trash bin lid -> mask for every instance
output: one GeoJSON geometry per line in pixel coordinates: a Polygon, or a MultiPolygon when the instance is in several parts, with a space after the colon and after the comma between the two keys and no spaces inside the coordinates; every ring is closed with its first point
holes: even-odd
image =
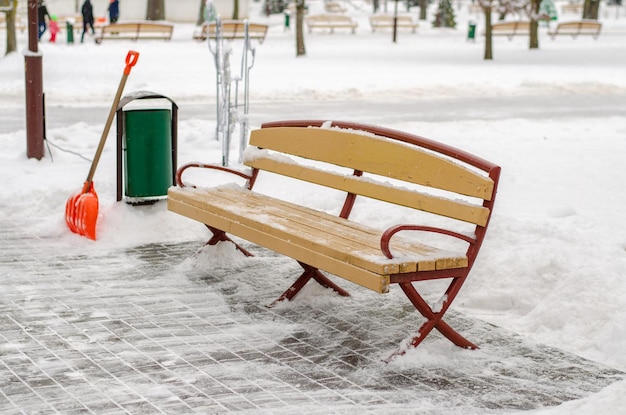
{"type": "Polygon", "coordinates": [[[121,109],[126,105],[131,102],[135,100],[146,99],[165,99],[172,103],[173,108],[179,109],[178,108],[177,104],[170,98],[166,96],[150,91],[134,91],[124,96],[120,101],[117,108],[117,112],[121,109]]]}

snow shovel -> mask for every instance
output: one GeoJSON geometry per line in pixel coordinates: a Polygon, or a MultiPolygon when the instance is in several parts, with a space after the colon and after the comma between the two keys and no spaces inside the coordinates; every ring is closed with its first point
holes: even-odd
{"type": "Polygon", "coordinates": [[[88,237],[89,239],[96,240],[96,225],[98,214],[98,197],[93,184],[93,177],[102,152],[126,82],[127,77],[130,73],[131,69],[136,63],[140,53],[130,50],[126,57],[126,65],[103,132],[93,160],[88,175],[81,192],[73,195],[67,200],[66,207],[65,218],[68,226],[71,231],[80,235],[88,237]]]}

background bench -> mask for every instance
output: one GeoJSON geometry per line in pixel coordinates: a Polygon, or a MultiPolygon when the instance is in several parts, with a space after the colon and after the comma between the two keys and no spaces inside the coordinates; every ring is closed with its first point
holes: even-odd
{"type": "Polygon", "coordinates": [[[491,32],[493,36],[507,36],[510,41],[515,35],[530,35],[530,22],[526,21],[511,21],[509,22],[499,22],[491,24],[491,32]]]}
{"type": "Polygon", "coordinates": [[[580,20],[582,21],[559,22],[553,31],[549,31],[549,34],[553,40],[559,35],[569,35],[573,38],[575,38],[579,35],[591,35],[595,39],[597,39],[600,33],[602,26],[600,22],[593,20],[580,20]]]}
{"type": "MultiPolygon", "coordinates": [[[[229,40],[238,39],[243,39],[245,36],[245,21],[241,20],[222,20],[222,37],[229,40]]],[[[250,39],[255,39],[262,43],[266,36],[268,29],[268,25],[248,22],[248,35],[250,39]]],[[[194,33],[194,39],[204,41],[208,38],[215,39],[216,35],[216,22],[211,22],[210,24],[204,23],[196,33],[194,33]]]]}
{"type": "Polygon", "coordinates": [[[104,39],[119,40],[135,40],[144,39],[171,40],[173,32],[173,25],[168,23],[146,22],[125,22],[105,25],[100,28],[100,32],[95,36],[96,43],[101,43],[104,39]]]}
{"type": "MultiPolygon", "coordinates": [[[[369,17],[369,22],[373,32],[377,29],[386,29],[393,28],[394,24],[394,15],[387,15],[381,14],[379,15],[373,15],[369,17]]],[[[407,28],[411,29],[414,34],[419,25],[410,15],[397,15],[397,28],[407,28]]]]}
{"type": "Polygon", "coordinates": [[[472,13],[475,14],[480,15],[484,13],[483,7],[480,4],[476,3],[470,3],[468,6],[468,11],[471,15],[472,13]]]}
{"type": "MultiPolygon", "coordinates": [[[[484,238],[492,212],[500,171],[498,166],[457,149],[417,136],[389,129],[344,122],[288,121],[265,124],[250,134],[250,145],[244,154],[244,164],[252,169],[251,173],[220,166],[191,162],[177,171],[177,187],[169,188],[168,209],[207,225],[212,234],[209,246],[231,240],[229,235],[233,235],[295,259],[303,269],[303,273],[276,301],[290,300],[312,279],[342,295],[350,295],[319,270],[321,270],[379,293],[388,293],[391,284],[398,284],[414,306],[427,319],[407,345],[415,347],[435,328],[455,344],[465,348],[477,348],[446,324],[442,318],[462,286],[475,260],[484,238]],[[337,205],[338,216],[251,190],[257,182],[277,177],[266,172],[323,186],[344,197],[343,206],[337,205]],[[399,223],[385,230],[350,218],[357,197],[364,203],[385,203],[389,209],[397,209],[399,223]],[[186,170],[195,167],[212,169],[222,174],[225,170],[246,183],[194,188],[186,187],[182,177],[186,170]],[[439,302],[431,308],[418,292],[415,282],[441,279],[449,283],[439,302]],[[451,246],[432,243],[442,237],[451,246]]],[[[242,253],[250,255],[242,246],[234,244],[242,253]]],[[[401,347],[396,354],[402,354],[407,348],[401,347]]]]}
{"type": "MultiPolygon", "coordinates": [[[[15,21],[15,28],[16,30],[21,32],[22,33],[26,31],[27,27],[27,23],[21,16],[17,15],[16,14],[15,21]]],[[[6,20],[5,13],[0,12],[0,29],[6,29],[6,20]]]]}
{"type": "Polygon", "coordinates": [[[344,13],[348,10],[347,9],[344,4],[338,1],[326,0],[324,0],[324,10],[329,13],[344,13]]]}
{"type": "MultiPolygon", "coordinates": [[[[81,14],[71,14],[69,15],[61,15],[57,16],[58,20],[58,24],[61,32],[65,31],[67,27],[67,23],[70,23],[73,27],[74,31],[78,34],[82,33],[83,27],[83,19],[81,14]]],[[[88,27],[88,31],[92,30],[88,27]]],[[[94,27],[95,29],[95,22],[94,27]]]]}
{"type": "Polygon", "coordinates": [[[561,9],[563,14],[571,13],[572,14],[578,14],[578,15],[582,14],[583,8],[583,4],[581,3],[567,3],[563,5],[562,4],[561,9]]]}
{"type": "Polygon", "coordinates": [[[352,33],[355,33],[358,23],[352,18],[350,16],[337,14],[319,14],[305,17],[305,22],[308,28],[309,34],[314,29],[329,29],[332,34],[335,29],[350,29],[352,33]]]}

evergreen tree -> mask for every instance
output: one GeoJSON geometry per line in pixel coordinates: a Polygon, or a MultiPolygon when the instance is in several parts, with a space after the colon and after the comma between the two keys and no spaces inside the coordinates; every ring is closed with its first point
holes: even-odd
{"type": "Polygon", "coordinates": [[[434,27],[445,27],[454,28],[456,27],[455,16],[454,10],[450,0],[439,0],[437,12],[436,12],[434,21],[432,23],[434,27]]]}

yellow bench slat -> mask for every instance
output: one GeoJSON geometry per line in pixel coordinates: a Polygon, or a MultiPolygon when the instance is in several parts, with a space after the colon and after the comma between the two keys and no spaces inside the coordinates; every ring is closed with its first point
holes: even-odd
{"type": "MultiPolygon", "coordinates": [[[[222,31],[222,36],[229,39],[236,38],[244,38],[245,34],[245,21],[221,21],[222,31]]],[[[265,38],[267,32],[268,26],[263,24],[253,23],[248,23],[248,35],[252,38],[265,38]]],[[[207,32],[210,37],[215,38],[217,31],[217,23],[210,23],[210,24],[203,26],[203,34],[206,38],[207,32]]]]}
{"type": "MultiPolygon", "coordinates": [[[[290,240],[293,244],[307,248],[379,274],[384,274],[441,268],[457,268],[467,266],[467,259],[462,255],[455,255],[439,249],[420,244],[405,242],[401,237],[394,241],[394,251],[400,259],[389,260],[382,255],[379,245],[381,231],[361,225],[330,215],[242,189],[226,187],[196,191],[185,189],[170,189],[169,200],[181,202],[233,222],[237,222],[257,228],[261,231],[290,240]],[[443,260],[438,264],[434,259],[443,260]]],[[[206,219],[206,215],[196,212],[203,217],[192,217],[197,220],[206,219]]],[[[203,222],[226,231],[212,223],[203,222]]]]}
{"type": "MultiPolygon", "coordinates": [[[[369,227],[305,207],[251,192],[245,194],[246,203],[255,202],[255,210],[273,214],[289,212],[290,222],[284,226],[294,226],[298,223],[315,230],[314,234],[321,232],[337,238],[333,245],[333,250],[339,248],[343,249],[347,247],[354,248],[352,241],[360,246],[367,247],[369,254],[383,261],[380,249],[380,238],[382,234],[381,230],[369,227]],[[278,208],[279,212],[268,209],[268,200],[278,208]],[[343,239],[351,240],[350,244],[340,244],[343,239]]],[[[402,273],[420,271],[466,267],[468,258],[453,255],[448,258],[443,256],[447,253],[442,250],[426,245],[405,240],[401,236],[397,236],[392,244],[395,254],[400,257],[405,256],[414,258],[418,255],[424,256],[416,262],[398,262],[398,269],[387,267],[386,261],[378,272],[398,272],[402,273]],[[424,259],[434,257],[441,260],[438,265],[434,259],[424,259]]],[[[229,202],[234,203],[240,202],[240,195],[234,194],[234,198],[229,202]]],[[[319,249],[326,249],[322,245],[319,249]]],[[[201,206],[206,206],[204,201],[201,206]]],[[[394,265],[398,261],[392,261],[394,265]]]]}
{"type": "Polygon", "coordinates": [[[342,260],[327,256],[318,250],[314,250],[295,244],[291,240],[283,238],[274,232],[269,232],[259,227],[224,217],[209,211],[204,207],[197,207],[174,198],[171,195],[168,199],[168,210],[208,224],[224,231],[302,262],[342,277],[352,282],[380,293],[388,293],[389,285],[389,275],[381,275],[356,266],[342,260]]]}
{"type": "Polygon", "coordinates": [[[330,172],[285,161],[284,158],[278,159],[270,157],[255,157],[244,162],[250,167],[291,177],[340,190],[407,207],[429,212],[483,226],[485,225],[489,216],[489,210],[481,206],[447,199],[411,190],[388,186],[383,183],[377,183],[351,175],[330,172]]]}
{"type": "Polygon", "coordinates": [[[387,177],[429,186],[487,200],[491,199],[493,188],[493,181],[455,163],[414,147],[370,135],[352,133],[337,129],[284,127],[256,129],[251,133],[250,144],[265,149],[269,149],[313,160],[322,161],[387,177]]]}

